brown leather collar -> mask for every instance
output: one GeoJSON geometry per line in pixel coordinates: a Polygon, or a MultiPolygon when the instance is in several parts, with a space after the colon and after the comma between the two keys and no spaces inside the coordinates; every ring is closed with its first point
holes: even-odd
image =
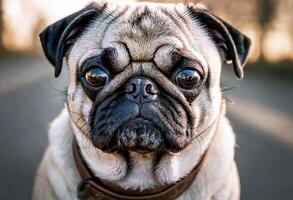
{"type": "Polygon", "coordinates": [[[106,186],[102,181],[95,177],[87,166],[82,156],[78,144],[75,138],[73,141],[73,152],[76,165],[79,172],[82,180],[78,187],[78,198],[82,200],[86,199],[97,200],[159,200],[170,200],[175,199],[180,196],[183,192],[187,190],[192,183],[196,177],[202,166],[207,153],[207,149],[194,169],[185,177],[181,180],[159,191],[159,193],[157,189],[141,193],[135,190],[124,189],[120,188],[117,191],[117,187],[111,187],[108,185],[106,186]]]}

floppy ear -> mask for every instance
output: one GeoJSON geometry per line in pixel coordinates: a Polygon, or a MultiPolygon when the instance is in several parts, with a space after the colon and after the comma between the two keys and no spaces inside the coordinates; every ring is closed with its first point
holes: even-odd
{"type": "Polygon", "coordinates": [[[199,9],[195,7],[190,6],[189,9],[191,13],[207,30],[215,42],[219,50],[225,61],[232,61],[234,71],[237,77],[241,79],[243,78],[243,68],[246,63],[248,54],[250,48],[251,42],[249,38],[245,35],[229,24],[223,20],[216,16],[203,9],[199,9]]]}
{"type": "Polygon", "coordinates": [[[68,49],[76,40],[80,35],[84,29],[101,11],[106,5],[100,9],[97,4],[91,4],[83,9],[71,15],[64,18],[49,26],[44,30],[40,34],[40,39],[43,50],[47,58],[50,62],[55,68],[55,77],[59,76],[61,72],[63,63],[63,58],[68,49]]]}

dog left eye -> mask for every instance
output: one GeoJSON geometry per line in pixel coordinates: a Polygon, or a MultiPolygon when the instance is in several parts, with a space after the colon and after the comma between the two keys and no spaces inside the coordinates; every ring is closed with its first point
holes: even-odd
{"type": "Polygon", "coordinates": [[[109,81],[109,77],[107,73],[103,70],[100,68],[95,68],[86,72],[85,77],[85,78],[89,85],[93,87],[97,87],[105,85],[109,81]]]}
{"type": "Polygon", "coordinates": [[[199,86],[201,82],[201,76],[197,70],[190,69],[186,69],[178,73],[176,77],[176,84],[180,87],[184,89],[189,89],[187,90],[193,89],[199,86]]]}

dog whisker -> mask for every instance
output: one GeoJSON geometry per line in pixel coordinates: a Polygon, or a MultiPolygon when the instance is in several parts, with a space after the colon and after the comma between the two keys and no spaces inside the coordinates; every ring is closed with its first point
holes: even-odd
{"type": "Polygon", "coordinates": [[[238,86],[224,87],[222,87],[221,90],[221,92],[227,92],[235,89],[240,88],[240,85],[236,85],[238,86]]]}

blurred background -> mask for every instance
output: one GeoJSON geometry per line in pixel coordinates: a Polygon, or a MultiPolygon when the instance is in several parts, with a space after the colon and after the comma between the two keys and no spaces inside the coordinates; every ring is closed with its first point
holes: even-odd
{"type": "MultiPolygon", "coordinates": [[[[293,0],[221,0],[217,1],[207,0],[200,1],[205,4],[219,16],[231,23],[250,37],[253,42],[252,50],[249,57],[249,62],[246,67],[244,80],[239,81],[234,77],[230,66],[223,68],[222,88],[231,87],[235,88],[223,92],[228,101],[228,113],[236,133],[237,139],[236,158],[240,172],[242,188],[242,200],[293,200],[293,11],[293,0]]],[[[50,121],[54,119],[62,107],[65,99],[62,94],[67,82],[66,69],[62,73],[61,78],[55,79],[53,75],[53,70],[42,54],[37,34],[47,25],[79,9],[90,1],[84,0],[23,0],[0,0],[0,132],[0,199],[30,199],[32,185],[35,171],[47,145],[47,131],[50,121]]]]}

